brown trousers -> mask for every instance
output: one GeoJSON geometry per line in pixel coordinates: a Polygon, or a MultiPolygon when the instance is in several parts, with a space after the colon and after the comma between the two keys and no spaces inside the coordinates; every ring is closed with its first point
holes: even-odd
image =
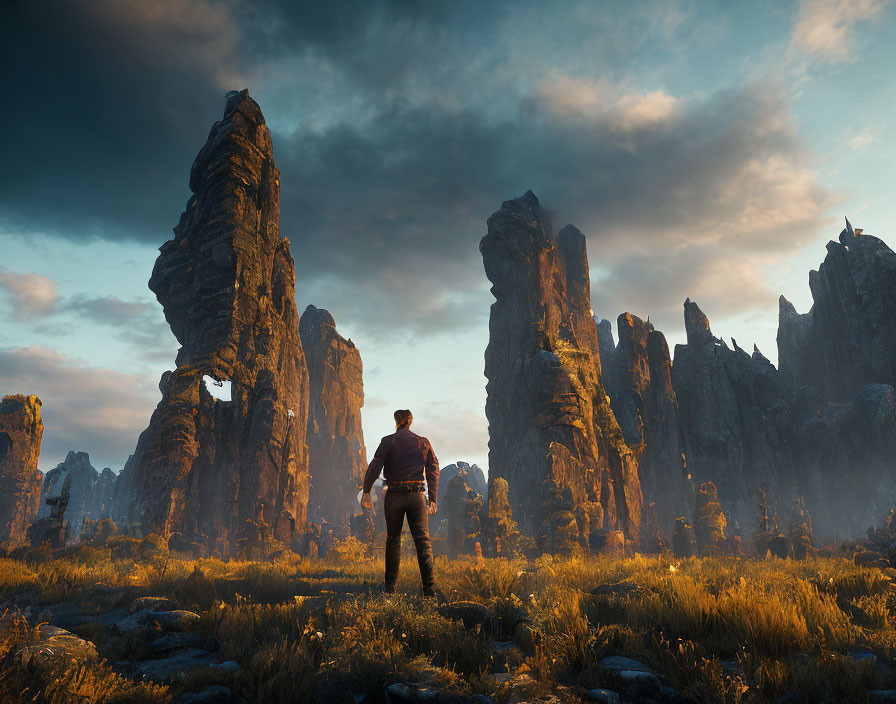
{"type": "Polygon", "coordinates": [[[405,515],[415,544],[424,595],[432,594],[434,589],[433,569],[434,565],[431,540],[428,527],[428,506],[423,492],[411,492],[407,493],[387,491],[384,501],[384,512],[387,528],[385,567],[385,587],[387,592],[394,591],[400,567],[401,549],[401,537],[405,515]]]}

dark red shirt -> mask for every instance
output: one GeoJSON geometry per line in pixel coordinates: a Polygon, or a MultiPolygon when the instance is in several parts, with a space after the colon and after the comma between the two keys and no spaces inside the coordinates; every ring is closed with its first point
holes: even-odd
{"type": "Polygon", "coordinates": [[[364,478],[363,489],[366,493],[370,491],[382,471],[386,482],[413,481],[426,481],[430,502],[436,502],[440,471],[438,461],[427,438],[415,434],[406,427],[401,427],[393,434],[383,438],[369,465],[364,478]]]}

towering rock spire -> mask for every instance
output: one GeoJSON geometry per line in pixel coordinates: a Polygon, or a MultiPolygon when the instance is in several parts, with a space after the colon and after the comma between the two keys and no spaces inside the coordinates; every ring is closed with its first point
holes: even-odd
{"type": "Polygon", "coordinates": [[[639,475],[645,506],[653,504],[652,517],[668,540],[677,516],[690,515],[693,502],[694,490],[689,479],[680,428],[677,397],[671,381],[671,361],[665,337],[650,324],[629,313],[623,313],[617,319],[619,342],[614,348],[609,323],[598,328],[601,341],[602,377],[611,400],[611,406],[628,445],[639,458],[639,475]]]}
{"type": "Polygon", "coordinates": [[[327,521],[334,528],[348,530],[349,519],[358,507],[356,496],[360,488],[367,461],[361,422],[361,409],[364,399],[361,356],[355,345],[337,332],[333,318],[328,311],[309,305],[301,316],[299,330],[310,377],[310,401],[307,434],[310,480],[308,507],[310,520],[317,522],[327,521]]]}
{"type": "Polygon", "coordinates": [[[710,342],[714,340],[710,327],[708,319],[696,303],[687,298],[684,304],[684,319],[688,346],[698,346],[710,342]]]}
{"type": "Polygon", "coordinates": [[[129,463],[134,496],[130,517],[137,531],[179,532],[185,542],[203,545],[220,554],[229,554],[246,522],[262,513],[276,540],[288,542],[306,519],[308,464],[306,445],[308,378],[294,299],[294,267],[288,241],[279,235],[279,173],[274,161],[271,137],[260,109],[245,91],[228,93],[223,120],[215,123],[190,172],[192,194],[170,241],[162,245],[149,285],[163,306],[167,321],[181,345],[175,371],[164,374],[160,383],[162,398],[129,463]],[[206,388],[203,377],[230,383],[231,400],[216,400],[206,388]]]}
{"type": "Polygon", "coordinates": [[[597,332],[590,305],[590,286],[584,236],[570,226],[555,236],[549,219],[530,190],[523,197],[505,202],[488,220],[488,231],[479,246],[495,300],[490,313],[490,339],[485,358],[485,374],[488,379],[486,413],[490,424],[489,479],[506,478],[515,517],[530,535],[546,535],[544,528],[560,524],[584,546],[596,547],[603,530],[623,529],[629,539],[637,540],[640,520],[641,498],[636,459],[626,445],[601,382],[597,332]]]}
{"type": "Polygon", "coordinates": [[[809,282],[813,300],[812,310],[801,316],[782,295],[779,306],[778,351],[780,368],[795,386],[809,386],[826,400],[840,402],[849,400],[864,386],[871,383],[896,384],[896,254],[881,239],[868,235],[857,235],[847,219],[847,227],[840,233],[839,242],[828,241],[826,258],[817,271],[810,272],[809,282]]]}
{"type": "Polygon", "coordinates": [[[28,525],[37,513],[40,497],[41,473],[37,470],[43,430],[41,414],[41,400],[36,396],[9,395],[0,400],[0,547],[14,547],[25,543],[28,525]]]}

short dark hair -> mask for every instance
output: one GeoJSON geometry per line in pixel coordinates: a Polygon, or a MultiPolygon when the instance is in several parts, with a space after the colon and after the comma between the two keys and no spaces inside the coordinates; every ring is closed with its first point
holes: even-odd
{"type": "Polygon", "coordinates": [[[394,412],[394,418],[396,423],[398,427],[406,426],[410,425],[413,419],[413,416],[410,410],[406,409],[399,409],[394,412]]]}

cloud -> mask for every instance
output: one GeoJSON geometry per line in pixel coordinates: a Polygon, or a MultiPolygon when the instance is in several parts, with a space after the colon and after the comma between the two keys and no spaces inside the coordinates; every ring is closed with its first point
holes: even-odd
{"type": "Polygon", "coordinates": [[[22,321],[26,321],[50,314],[56,309],[60,299],[55,284],[51,279],[33,272],[21,274],[0,267],[0,287],[7,300],[11,317],[22,321]]]}
{"type": "Polygon", "coordinates": [[[178,345],[165,320],[161,306],[145,301],[126,301],[114,296],[106,296],[94,297],[81,294],[68,299],[62,307],[65,311],[73,313],[86,322],[111,328],[116,339],[128,344],[141,362],[172,363],[175,357],[178,345]]]}
{"type": "Polygon", "coordinates": [[[596,80],[587,76],[570,76],[552,71],[535,85],[534,98],[543,110],[562,118],[576,118],[604,122],[610,130],[623,133],[655,128],[674,117],[681,106],[681,100],[662,91],[654,91],[647,93],[630,93],[620,92],[620,88],[605,80],[596,80]]]}
{"type": "Polygon", "coordinates": [[[42,469],[47,469],[62,461],[69,450],[82,450],[90,453],[94,466],[109,466],[118,471],[136,446],[137,437],[148,424],[151,413],[160,398],[156,382],[142,376],[89,366],[41,346],[25,348],[0,348],[0,387],[8,393],[36,394],[41,398],[44,427],[40,464],[42,469]]]}
{"type": "Polygon", "coordinates": [[[889,0],[802,0],[791,33],[791,46],[821,60],[835,63],[853,60],[854,39],[852,33],[857,23],[874,19],[880,15],[889,0]]]}
{"type": "Polygon", "coordinates": [[[865,149],[877,140],[881,130],[873,130],[869,128],[865,128],[848,138],[845,142],[846,147],[854,151],[860,151],[865,149]]]}
{"type": "Polygon", "coordinates": [[[348,302],[339,316],[369,330],[405,330],[417,335],[456,330],[480,322],[488,300],[477,246],[487,218],[502,202],[531,188],[556,215],[555,227],[572,221],[588,236],[591,263],[611,272],[611,293],[598,296],[611,310],[600,311],[607,316],[632,307],[652,291],[652,309],[662,308],[671,292],[725,291],[718,273],[737,267],[738,292],[727,296],[740,308],[768,303],[771,295],[762,282],[765,267],[810,241],[824,221],[821,214],[834,198],[817,180],[812,155],[797,137],[785,92],[775,82],[760,82],[706,97],[636,96],[612,87],[599,87],[614,96],[603,104],[580,91],[598,87],[576,80],[566,80],[554,73],[552,90],[541,87],[509,117],[499,122],[474,112],[393,105],[364,129],[342,124],[324,132],[299,132],[279,141],[283,222],[304,222],[298,237],[290,234],[299,274],[300,299],[309,288],[337,314],[332,298],[348,302]],[[660,258],[667,277],[658,291],[651,258],[660,258]],[[625,106],[640,106],[625,123],[619,121],[625,106]],[[572,94],[558,109],[551,101],[572,94]]]}
{"type": "MultiPolygon", "coordinates": [[[[589,236],[591,258],[634,295],[609,299],[606,304],[626,310],[652,282],[631,263],[658,251],[668,255],[670,288],[700,289],[729,256],[744,260],[745,302],[762,303],[760,253],[774,261],[809,240],[832,197],[818,184],[811,155],[796,136],[786,90],[769,80],[703,95],[680,94],[659,86],[646,87],[618,68],[648,51],[652,61],[679,55],[684,39],[702,34],[695,13],[652,3],[600,13],[576,2],[548,14],[538,3],[509,6],[456,3],[357,2],[349,8],[303,3],[206,3],[199,0],[166,0],[166,4],[95,2],[79,13],[62,4],[57,12],[43,13],[28,3],[17,4],[11,13],[2,47],[16,60],[10,92],[30,108],[20,127],[0,134],[0,148],[14,167],[0,171],[0,224],[9,232],[51,231],[70,238],[165,241],[186,200],[190,162],[223,108],[223,92],[246,79],[271,123],[281,180],[281,230],[293,243],[299,301],[327,307],[345,329],[397,339],[453,333],[484,324],[489,298],[478,249],[487,217],[505,200],[532,188],[563,224],[573,222],[589,236]]],[[[125,313],[119,306],[95,301],[79,313],[104,319],[125,313]]]]}
{"type": "Polygon", "coordinates": [[[9,167],[0,170],[0,230],[24,235],[43,232],[79,240],[93,237],[160,242],[167,238],[188,196],[187,181],[190,165],[214,120],[220,118],[224,92],[243,81],[239,53],[240,33],[226,6],[195,0],[161,0],[157,2],[95,0],[82,3],[4,3],[0,15],[0,60],[7,69],[5,88],[27,111],[17,113],[13,128],[0,131],[0,148],[9,167]]]}

